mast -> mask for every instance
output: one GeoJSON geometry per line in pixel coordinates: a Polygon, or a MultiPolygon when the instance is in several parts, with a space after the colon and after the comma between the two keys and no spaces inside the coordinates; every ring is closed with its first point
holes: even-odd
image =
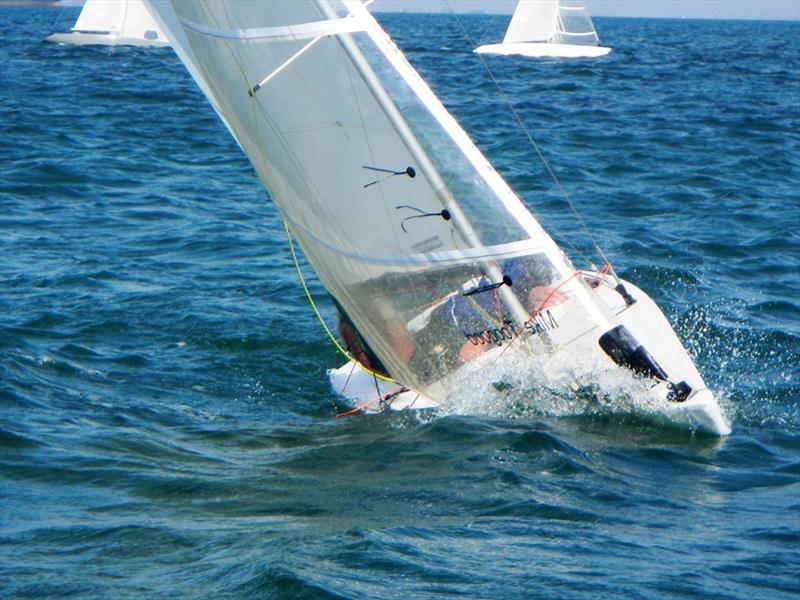
{"type": "MultiPolygon", "coordinates": [[[[336,37],[367,85],[421,170],[429,181],[436,196],[452,216],[453,227],[470,248],[484,247],[479,237],[423,148],[349,33],[343,33],[336,37]]],[[[514,318],[519,326],[529,319],[529,313],[511,289],[502,284],[497,290],[511,310],[514,318]]],[[[503,281],[503,274],[495,262],[481,261],[481,267],[492,283],[503,281]]],[[[326,0],[314,0],[324,17],[336,20],[337,16],[326,0]]]]}

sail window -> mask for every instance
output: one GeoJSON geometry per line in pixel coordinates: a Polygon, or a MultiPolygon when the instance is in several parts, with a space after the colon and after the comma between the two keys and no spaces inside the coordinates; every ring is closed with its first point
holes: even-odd
{"type": "Polygon", "coordinates": [[[369,62],[376,76],[391,98],[410,129],[423,148],[439,174],[483,244],[489,246],[529,238],[528,234],[512,214],[507,211],[498,199],[495,191],[465,155],[463,151],[396,70],[376,48],[369,37],[363,34],[357,34],[352,36],[369,62]]]}

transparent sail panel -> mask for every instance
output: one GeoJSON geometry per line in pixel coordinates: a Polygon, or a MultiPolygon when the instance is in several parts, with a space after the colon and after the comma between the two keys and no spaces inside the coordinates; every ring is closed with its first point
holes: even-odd
{"type": "MultiPolygon", "coordinates": [[[[396,355],[405,381],[412,381],[415,389],[425,389],[489,349],[509,343],[518,336],[536,334],[536,323],[520,324],[509,309],[496,282],[486,276],[484,265],[477,263],[464,263],[445,267],[421,269],[417,271],[395,270],[347,290],[361,310],[369,311],[368,322],[376,327],[378,344],[375,349],[379,356],[396,355]]],[[[559,277],[546,257],[534,254],[510,258],[499,257],[494,260],[506,283],[533,313],[554,288],[559,277]]]]}
{"type": "Polygon", "coordinates": [[[546,289],[552,289],[563,276],[542,251],[553,246],[549,238],[531,239],[425,106],[385,59],[358,19],[372,19],[367,13],[351,18],[340,3],[315,2],[150,2],[168,28],[167,35],[246,153],[327,290],[390,374],[423,392],[479,352],[519,331],[546,289]]]}
{"type": "Polygon", "coordinates": [[[387,91],[415,137],[425,149],[437,172],[458,203],[460,208],[483,244],[496,245],[527,238],[527,234],[514,217],[504,209],[491,186],[469,161],[462,150],[439,124],[429,110],[386,59],[375,47],[371,39],[365,34],[355,34],[354,38],[383,87],[387,91]]]}
{"type": "Polygon", "coordinates": [[[559,27],[554,39],[557,43],[568,44],[591,45],[595,46],[599,44],[599,39],[591,19],[586,10],[580,3],[561,2],[559,13],[559,27]]]}

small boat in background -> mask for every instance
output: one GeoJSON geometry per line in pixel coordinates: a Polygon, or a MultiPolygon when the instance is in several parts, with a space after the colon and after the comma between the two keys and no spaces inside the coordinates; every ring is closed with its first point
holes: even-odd
{"type": "Polygon", "coordinates": [[[520,0],[514,13],[502,43],[483,45],[475,49],[476,53],[509,55],[514,54],[535,57],[563,57],[567,58],[588,57],[598,57],[608,54],[612,48],[600,46],[599,38],[590,17],[582,5],[556,0],[520,0]]]}
{"type": "Polygon", "coordinates": [[[147,8],[141,0],[87,0],[71,32],[55,33],[45,38],[45,42],[80,45],[120,45],[169,47],[166,36],[150,14],[147,8]]]}

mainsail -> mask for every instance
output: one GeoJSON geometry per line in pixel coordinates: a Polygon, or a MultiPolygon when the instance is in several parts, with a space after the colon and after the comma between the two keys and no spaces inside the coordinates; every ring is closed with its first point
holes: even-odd
{"type": "Polygon", "coordinates": [[[359,0],[326,0],[258,2],[247,0],[180,2],[149,0],[150,8],[166,30],[172,45],[248,157],[319,278],[393,377],[441,402],[459,391],[458,371],[478,353],[514,342],[537,354],[568,347],[584,358],[580,363],[612,362],[598,344],[598,336],[622,324],[614,312],[594,295],[578,272],[466,135],[359,0]]]}
{"type": "Polygon", "coordinates": [[[531,1],[521,0],[518,4],[503,40],[504,43],[528,42],[551,42],[558,31],[559,5],[559,0],[537,0],[531,1]]]}

